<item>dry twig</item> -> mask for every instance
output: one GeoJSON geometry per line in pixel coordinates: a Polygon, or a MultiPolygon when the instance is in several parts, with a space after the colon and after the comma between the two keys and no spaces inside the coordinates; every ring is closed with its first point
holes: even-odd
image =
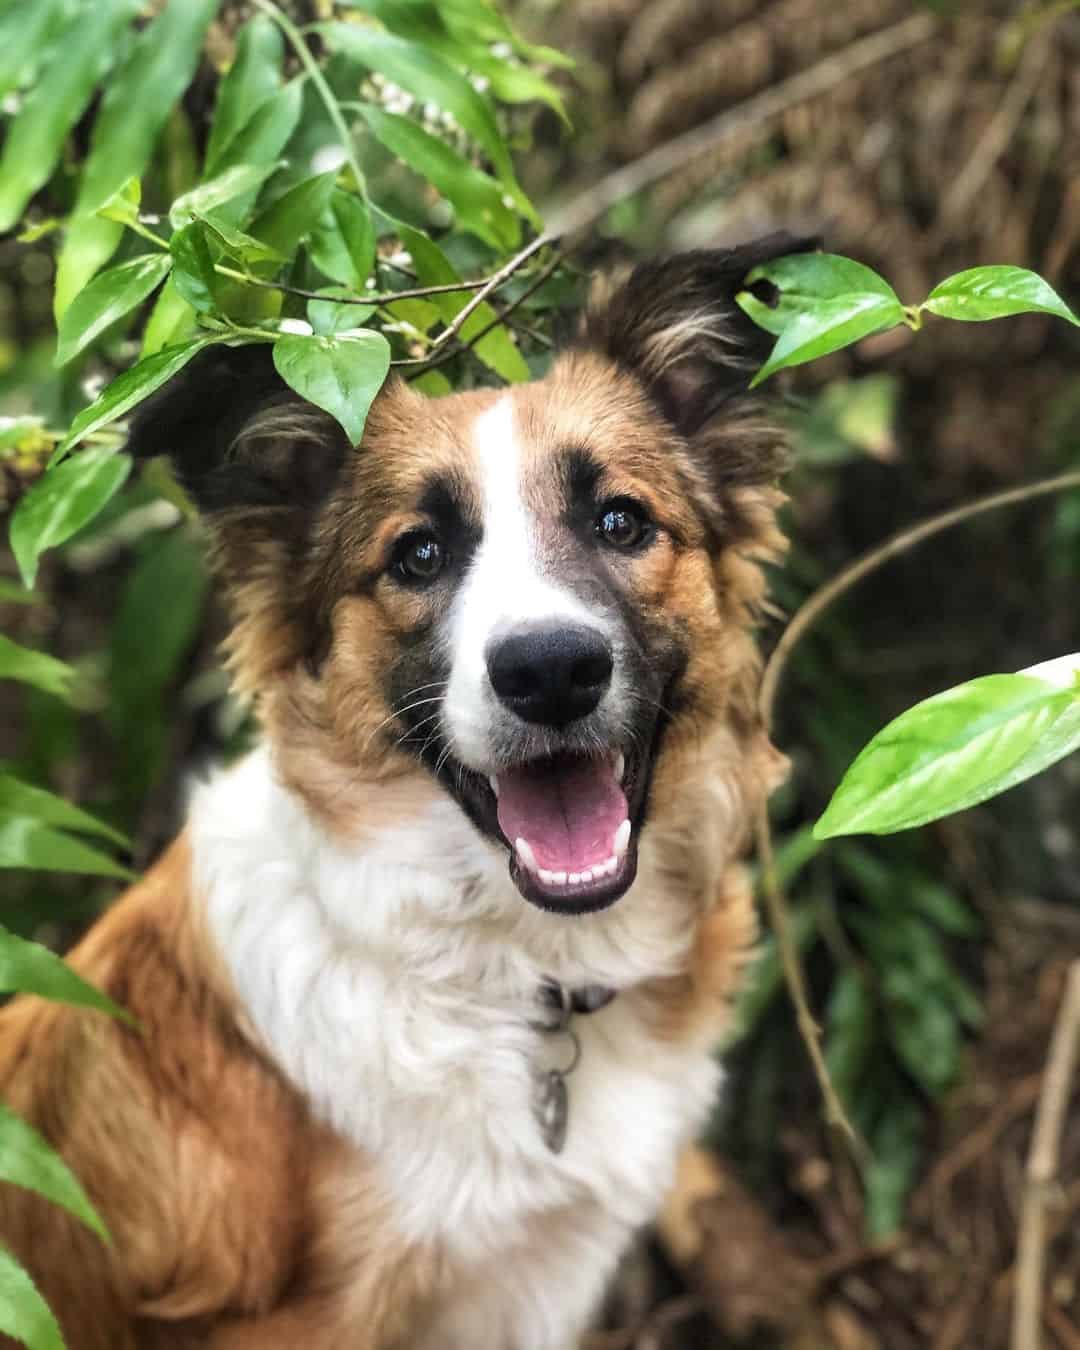
{"type": "Polygon", "coordinates": [[[1042,1093],[1038,1105],[1026,1173],[1021,1214],[1012,1327],[1012,1350],[1040,1350],[1043,1303],[1043,1277],[1047,1239],[1047,1211],[1057,1179],[1063,1126],[1080,1048],[1080,960],[1071,965],[1050,1048],[1042,1093]]]}

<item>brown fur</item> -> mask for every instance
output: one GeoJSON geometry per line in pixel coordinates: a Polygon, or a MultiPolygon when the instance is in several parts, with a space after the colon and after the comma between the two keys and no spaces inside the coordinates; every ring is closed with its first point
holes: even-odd
{"type": "MultiPolygon", "coordinates": [[[[460,1277],[442,1252],[404,1244],[374,1165],[311,1118],[302,1099],[254,1045],[202,923],[183,836],[71,954],[72,965],[133,1013],[138,1030],[85,1011],[23,997],[0,1011],[0,1096],[56,1146],[82,1181],[113,1235],[108,1248],[62,1211],[27,1192],[0,1185],[0,1236],[32,1271],[76,1350],[407,1350],[460,1277]]],[[[764,600],[759,563],[780,549],[774,518],[781,439],[751,411],[712,419],[725,340],[719,318],[680,312],[679,269],[652,290],[633,281],[590,317],[585,346],[562,358],[545,381],[515,391],[519,432],[530,449],[529,490],[542,514],[558,503],[558,454],[577,445],[600,463],[605,494],[628,494],[647,504],[663,529],[654,548],[618,563],[624,591],[647,632],[685,645],[684,708],[669,729],[652,787],[651,822],[674,903],[682,903],[696,934],[686,969],[631,991],[669,1042],[716,1040],[722,1030],[755,933],[752,899],[731,859],[754,809],[784,772],[755,714],[758,659],[748,631],[764,600]],[[715,751],[709,797],[686,795],[688,767],[704,736],[715,751]],[[685,847],[722,818],[727,832],[712,851],[685,847]],[[709,393],[698,387],[711,361],[709,393]]],[[[184,478],[198,488],[206,472],[259,470],[259,496],[232,506],[219,486],[204,500],[233,610],[230,658],[240,687],[255,694],[281,777],[333,833],[355,839],[419,811],[441,789],[401,745],[384,689],[406,639],[429,622],[438,601],[391,585],[384,571],[393,540],[416,520],[416,496],[435,471],[457,479],[461,501],[470,500],[468,424],[498,395],[484,390],[432,403],[393,381],[375,401],[362,450],[352,451],[323,413],[281,398],[253,420],[231,415],[224,444],[204,450],[184,478]],[[299,450],[311,480],[303,504],[273,500],[273,486],[290,483],[299,450]],[[323,474],[334,484],[326,497],[315,491],[323,474]]],[[[536,1218],[523,1242],[538,1260],[562,1216],[536,1218]]],[[[151,409],[177,430],[206,413],[151,409]]],[[[230,370],[207,367],[228,407],[230,370]]],[[[738,279],[751,264],[728,261],[721,273],[738,279]]]]}

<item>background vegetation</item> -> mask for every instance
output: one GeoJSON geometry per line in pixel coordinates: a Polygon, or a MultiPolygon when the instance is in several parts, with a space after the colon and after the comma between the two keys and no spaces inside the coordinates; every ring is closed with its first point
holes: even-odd
{"type": "MultiPolygon", "coordinates": [[[[203,27],[167,44],[172,82],[146,79],[153,31],[178,5],[40,4],[39,68],[6,39],[0,226],[20,228],[0,242],[0,411],[0,491],[12,508],[35,483],[63,431],[113,374],[191,331],[198,310],[277,337],[281,318],[317,326],[333,338],[357,326],[357,310],[267,290],[251,280],[356,293],[372,275],[377,293],[494,272],[529,235],[532,199],[548,222],[593,209],[600,218],[557,273],[542,250],[493,302],[520,305],[473,355],[442,345],[422,375],[429,391],[541,371],[560,315],[573,309],[584,272],[635,253],[739,238],[777,226],[821,232],[831,249],[874,265],[911,302],[949,273],[987,262],[1036,268],[1069,300],[1080,296],[1080,17],[1072,4],[785,0],[523,0],[500,11],[526,33],[578,58],[572,73],[554,51],[527,45],[480,3],[390,0],[282,5],[297,24],[347,19],[412,44],[477,80],[499,142],[512,148],[522,188],[476,114],[438,102],[428,72],[368,64],[347,44],[310,40],[320,71],[351,124],[356,167],[317,155],[340,140],[318,86],[265,6],[202,4],[203,27]],[[56,368],[55,298],[74,307],[99,269],[166,256],[141,230],[172,238],[173,275],[155,302],[149,289],[56,368]],[[22,112],[49,77],[49,42],[90,18],[109,27],[52,160],[16,140],[22,112]],[[176,202],[229,168],[228,143],[259,110],[273,135],[245,148],[269,173],[212,229],[176,202]],[[114,183],[91,174],[111,105],[131,124],[131,86],[158,106],[126,163],[110,154],[114,183]],[[674,143],[663,176],[604,212],[604,177],[674,143]],[[366,258],[341,253],[343,196],[375,222],[366,258]],[[237,69],[237,34],[248,21],[251,82],[225,101],[221,72],[237,69]],[[676,138],[723,118],[697,154],[676,138]],[[206,273],[206,255],[250,279],[206,273]]],[[[742,1011],[728,1095],[701,1160],[699,1204],[676,1207],[626,1268],[600,1344],[731,1345],[745,1337],[793,1348],[1006,1346],[1024,1153],[1069,958],[1080,953],[1076,764],[1073,760],[995,803],[906,836],[822,845],[808,831],[852,757],[887,719],[930,692],[990,670],[1014,670],[1079,646],[1080,498],[1070,495],[982,518],[914,551],[866,580],[797,650],[777,705],[777,737],[796,769],[774,807],[779,856],[836,1086],[872,1150],[861,1171],[829,1135],[773,954],[742,1011]]],[[[174,485],[155,467],[118,483],[100,515],[43,558],[32,597],[8,562],[0,621],[9,639],[71,664],[74,678],[45,663],[34,683],[1,685],[0,752],[9,776],[77,803],[131,842],[130,853],[68,818],[50,824],[111,868],[143,866],[177,827],[186,777],[245,744],[251,729],[216,662],[222,620],[204,571],[198,531],[174,485]]],[[[1080,426],[1077,332],[1041,315],[990,325],[929,323],[917,340],[900,328],[797,372],[787,406],[797,448],[788,523],[794,546],[772,592],[788,614],[848,560],[919,517],[995,488],[1076,466],[1080,426]]],[[[2,853],[0,859],[37,865],[4,872],[1,921],[19,935],[64,946],[116,889],[109,877],[69,876],[52,834],[33,856],[2,853]]],[[[1062,1197],[1050,1230],[1045,1335],[1066,1350],[1080,1342],[1080,1244],[1076,1237],[1080,1127],[1073,1118],[1061,1152],[1062,1197]]],[[[462,308],[464,296],[388,302],[359,321],[383,334],[396,361],[423,359],[462,308]]],[[[26,27],[25,5],[0,3],[0,37],[26,27]]]]}

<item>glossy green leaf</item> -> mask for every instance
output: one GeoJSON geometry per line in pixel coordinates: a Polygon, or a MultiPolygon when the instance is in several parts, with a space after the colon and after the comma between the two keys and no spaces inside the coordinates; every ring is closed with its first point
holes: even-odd
{"type": "Polygon", "coordinates": [[[140,359],[144,359],[157,353],[167,346],[181,343],[193,330],[195,322],[194,310],[177,290],[171,275],[158,295],[144,329],[140,359]]]}
{"type": "Polygon", "coordinates": [[[0,679],[13,679],[33,686],[63,699],[69,699],[75,676],[74,670],[68,665],[45,653],[36,651],[20,646],[0,633],[0,679]]]}
{"type": "Polygon", "coordinates": [[[485,0],[438,0],[440,15],[454,33],[464,33],[489,43],[504,43],[520,55],[540,64],[569,69],[575,65],[574,59],[556,49],[527,41],[518,34],[495,5],[485,0]]]}
{"type": "MultiPolygon", "coordinates": [[[[398,221],[387,220],[412,258],[414,268],[422,285],[448,285],[461,279],[443,251],[425,235],[398,221]]],[[[530,378],[529,368],[505,326],[496,324],[472,349],[482,362],[508,382],[523,382],[530,378]]],[[[450,324],[471,299],[471,291],[445,293],[431,298],[444,321],[450,324]]],[[[460,333],[462,341],[469,342],[496,317],[493,309],[485,302],[476,309],[465,322],[460,333]]]]}
{"type": "MultiPolygon", "coordinates": [[[[8,130],[0,162],[0,234],[14,227],[32,195],[48,181],[60,156],[65,139],[83,113],[114,60],[118,33],[139,9],[137,0],[98,0],[77,10],[57,38],[57,55],[32,86],[16,118],[8,130]]],[[[21,6],[28,24],[35,8],[45,9],[39,0],[21,6]]],[[[0,45],[3,40],[4,18],[0,18],[0,45]]]]}
{"type": "Polygon", "coordinates": [[[213,260],[206,238],[206,227],[199,221],[193,221],[175,232],[170,240],[170,252],[175,263],[173,279],[178,294],[198,313],[210,313],[216,309],[216,279],[213,260]]]}
{"type": "Polygon", "coordinates": [[[182,4],[168,3],[138,36],[125,63],[109,81],[94,126],[76,205],[76,215],[93,212],[130,177],[142,174],[171,110],[189,84],[197,64],[206,31],[222,0],[184,0],[182,4]]]}
{"type": "Polygon", "coordinates": [[[369,407],[384,383],[389,368],[390,348],[385,338],[376,332],[365,332],[350,338],[290,335],[278,339],[273,348],[274,364],[281,377],[304,398],[327,411],[340,422],[353,445],[360,443],[369,407]]]}
{"type": "Polygon", "coordinates": [[[130,178],[99,207],[95,213],[100,217],[133,227],[138,221],[142,195],[142,186],[140,177],[134,176],[130,178]]]}
{"type": "Polygon", "coordinates": [[[0,1246],[0,1331],[32,1350],[65,1350],[65,1345],[58,1323],[27,1272],[4,1247],[0,1246]]]}
{"type": "Polygon", "coordinates": [[[316,266],[327,276],[358,293],[362,292],[375,264],[376,236],[370,210],[359,197],[335,188],[329,202],[311,235],[309,253],[316,266]]]}
{"type": "Polygon", "coordinates": [[[55,365],[63,366],[81,352],[114,323],[141,303],[167,277],[172,261],[167,253],[155,253],[141,256],[100,273],[72,302],[65,312],[59,324],[55,365]]]}
{"type": "Polygon", "coordinates": [[[99,836],[123,848],[130,848],[130,842],[120,831],[43,788],[26,783],[9,774],[0,773],[0,815],[19,815],[34,818],[62,829],[99,836]]]}
{"type": "Polygon", "coordinates": [[[776,305],[766,304],[749,290],[739,292],[735,300],[751,319],[779,338],[768,360],[751,381],[751,388],[780,369],[795,366],[841,349],[873,333],[895,326],[903,320],[903,307],[889,284],[872,270],[848,258],[825,254],[798,254],[778,259],[753,269],[746,280],[748,286],[765,279],[780,291],[776,305]]]}
{"type": "Polygon", "coordinates": [[[130,1023],[131,1016],[104,994],[78,976],[68,964],[43,945],[20,938],[0,925],[0,992],[31,994],[72,1006],[96,1010],[130,1023]]]}
{"type": "Polygon", "coordinates": [[[1075,325],[1080,325],[1080,320],[1046,281],[1035,272],[1020,267],[997,265],[972,268],[951,276],[936,286],[920,307],[942,317],[964,321],[983,321],[1022,313],[1039,312],[1059,317],[1075,325]]]}
{"type": "Polygon", "coordinates": [[[986,676],[947,690],[912,707],[876,735],[852,764],[814,830],[817,839],[862,832],[882,834],[908,829],[976,804],[1030,777],[1080,746],[1080,691],[1025,674],[986,676]]]}
{"type": "MultiPolygon", "coordinates": [[[[303,81],[295,78],[275,94],[261,102],[223,148],[209,168],[216,176],[233,167],[243,165],[257,166],[276,164],[298,125],[303,102],[303,81]]],[[[240,221],[253,200],[252,193],[231,200],[220,209],[232,224],[240,221]]]]}
{"type": "Polygon", "coordinates": [[[385,147],[412,167],[437,189],[454,207],[459,225],[497,249],[504,250],[516,248],[520,242],[520,226],[516,214],[504,204],[502,187],[488,175],[473,166],[456,151],[408,118],[369,105],[361,105],[359,110],[373,133],[385,147]]]}
{"type": "Polygon", "coordinates": [[[505,190],[514,198],[519,210],[535,223],[540,224],[536,213],[517,183],[508,149],[499,130],[491,105],[473,86],[468,78],[433,52],[421,45],[371,27],[344,23],[330,23],[317,26],[330,47],[385,77],[424,103],[433,103],[452,116],[483,150],[505,190]]]}
{"type": "Polygon", "coordinates": [[[60,460],[84,437],[124,415],[179,371],[201,350],[210,343],[211,339],[199,338],[163,350],[143,360],[116,378],[105,388],[94,402],[76,416],[66,437],[54,454],[54,463],[60,460]]]}
{"type": "Polygon", "coordinates": [[[174,229],[178,229],[198,217],[206,216],[234,199],[256,191],[278,167],[278,162],[274,160],[268,163],[256,164],[242,163],[236,164],[187,192],[173,202],[169,214],[174,229]]]}
{"type": "Polygon", "coordinates": [[[99,850],[32,817],[18,816],[0,816],[0,869],[27,869],[54,872],[67,872],[131,880],[133,876],[130,870],[99,850]]]}
{"type": "Polygon", "coordinates": [[[57,271],[54,292],[54,313],[59,324],[70,304],[82,291],[90,280],[113,255],[124,232],[124,226],[118,221],[95,215],[89,215],[71,221],[65,226],[63,241],[57,260],[57,271]]]}
{"type": "Polygon", "coordinates": [[[32,4],[19,3],[15,0],[10,0],[5,7],[0,7],[0,98],[24,85],[36,70],[39,62],[46,53],[54,34],[63,22],[67,5],[61,0],[37,0],[32,4]]]}
{"type": "Polygon", "coordinates": [[[552,108],[564,122],[568,123],[562,98],[557,89],[530,66],[516,64],[492,53],[490,40],[461,28],[455,33],[448,27],[438,6],[429,0],[347,0],[350,8],[360,9],[378,19],[396,35],[421,45],[443,57],[459,68],[486,78],[494,95],[504,102],[542,101],[552,108]]]}
{"type": "Polygon", "coordinates": [[[103,1240],[108,1242],[108,1234],[104,1224],[90,1202],[81,1184],[56,1152],[35,1129],[0,1102],[0,1182],[7,1182],[33,1191],[52,1203],[65,1209],[103,1240]]]}
{"type": "Polygon", "coordinates": [[[375,306],[343,302],[334,295],[351,297],[356,294],[350,286],[325,289],[325,299],[309,300],[307,306],[307,317],[315,333],[321,335],[341,334],[361,328],[375,311],[375,306]]]}
{"type": "Polygon", "coordinates": [[[258,108],[279,90],[284,52],[282,36],[276,24],[267,16],[259,13],[241,27],[236,38],[236,54],[232,65],[220,83],[207,145],[206,172],[213,174],[229,143],[258,108]]]}
{"type": "Polygon", "coordinates": [[[288,189],[258,215],[249,228],[250,234],[283,255],[290,256],[301,240],[308,235],[330,205],[336,173],[328,172],[299,181],[288,189]]]}
{"type": "Polygon", "coordinates": [[[122,485],[130,472],[130,458],[105,447],[91,447],[79,455],[55,466],[38,479],[16,508],[10,524],[10,544],[25,584],[33,586],[40,556],[44,551],[61,545],[97,515],[122,485]]]}

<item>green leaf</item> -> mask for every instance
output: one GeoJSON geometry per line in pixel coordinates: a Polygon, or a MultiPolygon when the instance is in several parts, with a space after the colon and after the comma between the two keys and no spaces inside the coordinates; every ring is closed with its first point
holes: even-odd
{"type": "Polygon", "coordinates": [[[139,34],[125,63],[108,83],[94,127],[76,205],[76,215],[94,211],[130,177],[142,174],[171,110],[189,84],[197,64],[206,31],[222,0],[184,0],[182,4],[168,3],[139,34]]]}
{"type": "Polygon", "coordinates": [[[517,182],[508,150],[500,132],[491,106],[464,76],[436,54],[420,45],[370,27],[345,23],[329,23],[316,26],[332,50],[338,51],[390,80],[424,103],[433,103],[452,116],[483,150],[501,182],[524,215],[538,225],[539,218],[517,182]]]}
{"type": "Polygon", "coordinates": [[[796,254],[757,267],[745,278],[748,286],[765,279],[779,290],[778,302],[771,307],[746,289],[737,294],[736,301],[752,320],[779,338],[768,360],[751,382],[752,388],[777,370],[798,365],[835,351],[903,320],[903,307],[889,284],[872,270],[848,258],[825,254],[796,254]]]}
{"type": "Polygon", "coordinates": [[[188,336],[194,327],[195,317],[193,309],[176,289],[172,275],[170,276],[155,302],[144,331],[140,359],[144,359],[157,353],[164,347],[178,343],[188,336]]]}
{"type": "MultiPolygon", "coordinates": [[[[57,39],[56,56],[33,85],[7,135],[0,161],[0,234],[13,228],[33,194],[48,181],[60,156],[65,139],[82,114],[114,61],[119,31],[139,8],[137,0],[97,0],[78,9],[57,39]]],[[[31,23],[30,14],[48,7],[38,1],[20,6],[25,15],[24,27],[31,23]]],[[[5,22],[0,18],[0,44],[5,22]]]]}
{"type": "Polygon", "coordinates": [[[36,1130],[0,1102],[0,1180],[34,1191],[52,1203],[65,1209],[105,1241],[109,1240],[107,1229],[90,1202],[82,1186],[61,1158],[36,1130]]]}
{"type": "Polygon", "coordinates": [[[61,828],[102,837],[123,848],[130,848],[130,842],[120,831],[43,788],[28,784],[9,774],[0,773],[0,815],[17,815],[35,818],[47,824],[61,828]]]}
{"type": "Polygon", "coordinates": [[[277,26],[267,15],[257,14],[239,29],[236,40],[236,54],[232,65],[220,83],[206,149],[206,170],[208,174],[215,172],[217,163],[230,141],[258,108],[279,90],[283,60],[283,39],[277,26]]]}
{"type": "Polygon", "coordinates": [[[335,188],[328,204],[311,235],[309,253],[316,266],[327,276],[352,289],[354,293],[361,293],[373,269],[376,250],[375,228],[367,205],[356,196],[335,188]]]}
{"type": "Polygon", "coordinates": [[[0,10],[0,99],[16,88],[22,87],[34,73],[56,30],[63,20],[66,7],[61,0],[39,0],[33,4],[19,4],[9,0],[8,5],[0,10]]]}
{"type": "Polygon", "coordinates": [[[171,259],[167,253],[143,255],[99,274],[72,302],[65,312],[59,324],[55,365],[64,366],[114,323],[138,305],[164,280],[171,266],[171,259]]]}
{"type": "Polygon", "coordinates": [[[94,402],[76,416],[66,437],[54,453],[53,464],[59,462],[83,437],[121,417],[184,367],[196,354],[210,343],[211,339],[199,338],[163,350],[143,360],[119,376],[106,387],[94,402]]]}
{"type": "MultiPolygon", "coordinates": [[[[208,167],[216,176],[235,165],[275,165],[296,128],[303,104],[303,81],[298,78],[285,85],[278,93],[260,103],[208,167]]],[[[227,219],[234,224],[242,218],[252,199],[250,195],[233,199],[227,205],[227,219]]]]}
{"type": "Polygon", "coordinates": [[[75,673],[71,667],[45,653],[34,651],[19,645],[0,633],[0,679],[13,679],[30,685],[66,700],[70,695],[75,673]]]}
{"type": "Polygon", "coordinates": [[[67,872],[118,878],[129,880],[133,878],[132,872],[101,851],[32,817],[18,816],[0,817],[0,869],[28,869],[55,872],[67,872]]]}
{"type": "Polygon", "coordinates": [[[196,218],[204,216],[236,198],[255,191],[279,168],[279,162],[275,159],[269,163],[255,164],[244,163],[236,164],[214,177],[185,193],[173,202],[169,214],[174,229],[179,229],[196,218]]]}
{"type": "Polygon", "coordinates": [[[385,147],[408,164],[427,180],[453,205],[460,225],[499,251],[517,248],[520,241],[520,227],[517,216],[504,204],[502,187],[488,175],[471,165],[462,155],[409,119],[369,105],[358,105],[361,114],[373,133],[385,147]]]}
{"type": "Polygon", "coordinates": [[[85,981],[64,961],[42,945],[20,938],[0,925],[0,992],[35,995],[72,1006],[99,1011],[131,1024],[131,1015],[94,987],[85,981]]]}
{"type": "Polygon", "coordinates": [[[543,101],[554,110],[565,124],[569,125],[562,99],[557,89],[529,66],[516,65],[492,53],[489,39],[466,31],[451,32],[436,5],[425,0],[346,0],[350,8],[360,9],[378,19],[391,31],[440,55],[458,67],[486,77],[496,98],[506,102],[543,101]]]}
{"type": "Polygon", "coordinates": [[[873,1053],[877,1037],[876,1005],[867,976],[854,966],[846,966],[839,970],[830,993],[825,1016],[824,1054],[829,1072],[841,1101],[849,1108],[856,1096],[856,1088],[865,1066],[873,1053]]]}
{"type": "Polygon", "coordinates": [[[362,328],[363,324],[375,311],[375,306],[352,303],[343,303],[334,296],[352,296],[356,293],[349,286],[325,289],[325,299],[309,300],[307,306],[307,316],[315,333],[321,335],[338,335],[362,328]]]}
{"type": "Polygon", "coordinates": [[[28,1274],[7,1250],[0,1245],[0,1331],[32,1350],[66,1350],[58,1323],[28,1274]]]}
{"type": "Polygon", "coordinates": [[[915,705],[877,734],[853,762],[813,832],[820,839],[860,832],[883,834],[911,828],[976,804],[1028,778],[1080,746],[1080,694],[1072,688],[1062,688],[1029,674],[984,676],[946,691],[915,705]]]}
{"type": "Polygon", "coordinates": [[[964,321],[983,321],[1021,313],[1040,312],[1060,317],[1075,325],[1080,325],[1080,320],[1046,281],[1034,272],[1020,267],[997,265],[972,268],[951,276],[936,286],[920,307],[942,317],[964,321]]]}
{"type": "Polygon", "coordinates": [[[432,398],[444,397],[453,393],[453,386],[447,376],[440,370],[433,368],[424,372],[410,381],[410,385],[412,389],[432,398]]]}
{"type": "Polygon", "coordinates": [[[90,447],[79,455],[55,466],[38,479],[16,508],[10,525],[10,543],[24,581],[28,587],[33,586],[40,554],[64,543],[98,514],[126,480],[131,468],[130,458],[105,447],[90,447]]]}
{"type": "Polygon", "coordinates": [[[95,214],[106,219],[131,227],[138,223],[139,209],[141,205],[142,187],[140,177],[134,176],[130,178],[99,207],[95,214]]]}
{"type": "Polygon", "coordinates": [[[959,1068],[961,1036],[959,1020],[945,997],[927,981],[917,969],[895,964],[881,971],[881,983],[891,1042],[906,1069],[930,1097],[938,1099],[953,1085],[959,1068]]]}
{"type": "Polygon", "coordinates": [[[79,295],[89,281],[112,256],[124,232],[123,224],[94,214],[70,221],[65,227],[63,242],[57,261],[57,271],[54,292],[54,314],[59,323],[71,302],[79,295]]]}
{"type": "Polygon", "coordinates": [[[337,172],[328,172],[299,181],[287,190],[257,216],[249,228],[251,235],[284,256],[290,256],[300,242],[314,227],[329,205],[337,172]]]}
{"type": "MultiPolygon", "coordinates": [[[[411,257],[421,284],[427,286],[452,284],[461,278],[442,250],[425,235],[400,222],[386,219],[411,257]]],[[[505,326],[497,325],[472,348],[482,362],[508,382],[527,382],[531,376],[528,366],[505,326]]],[[[433,296],[432,300],[446,323],[451,323],[471,299],[470,291],[433,296]]],[[[471,341],[476,334],[496,318],[494,310],[485,302],[470,315],[460,330],[461,341],[471,341]]]]}
{"type": "Polygon", "coordinates": [[[504,43],[520,55],[537,63],[568,69],[574,67],[574,59],[553,48],[531,43],[520,37],[496,7],[485,0],[438,0],[441,16],[454,33],[466,33],[487,43],[504,43]]]}
{"type": "Polygon", "coordinates": [[[349,338],[289,335],[278,339],[273,348],[274,364],[281,377],[305,399],[328,412],[338,420],[354,445],[360,442],[369,408],[384,382],[389,369],[390,347],[382,334],[368,331],[349,338]]]}
{"type": "Polygon", "coordinates": [[[895,1232],[903,1222],[906,1200],[917,1173],[924,1125],[924,1114],[918,1101],[908,1094],[901,1095],[895,1088],[881,1104],[878,1120],[868,1139],[872,1156],[864,1175],[867,1229],[870,1239],[883,1238],[895,1232]]]}
{"type": "Polygon", "coordinates": [[[202,313],[214,312],[216,305],[216,279],[213,260],[206,238],[205,226],[200,221],[193,221],[175,232],[170,240],[170,252],[175,263],[173,279],[178,294],[196,311],[202,313]]]}

